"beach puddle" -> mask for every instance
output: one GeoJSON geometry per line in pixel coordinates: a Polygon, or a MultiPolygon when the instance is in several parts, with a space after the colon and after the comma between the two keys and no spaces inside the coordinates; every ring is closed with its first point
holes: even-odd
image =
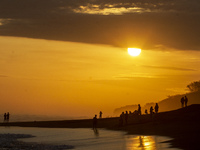
{"type": "Polygon", "coordinates": [[[0,127],[0,134],[15,134],[31,135],[34,137],[25,138],[21,138],[17,140],[23,143],[20,144],[31,143],[36,145],[34,146],[43,146],[55,149],[59,147],[61,149],[70,149],[72,148],[76,150],[103,150],[101,149],[108,150],[180,150],[175,148],[168,148],[170,147],[169,143],[162,143],[166,141],[171,140],[171,138],[160,136],[156,136],[134,135],[127,135],[126,132],[117,131],[113,131],[101,129],[97,130],[87,129],[80,129],[58,128],[32,128],[12,127],[0,127]]]}

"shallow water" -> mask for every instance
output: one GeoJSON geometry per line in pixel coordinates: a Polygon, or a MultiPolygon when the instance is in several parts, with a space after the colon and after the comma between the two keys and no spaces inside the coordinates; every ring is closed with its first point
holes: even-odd
{"type": "Polygon", "coordinates": [[[8,134],[6,133],[15,134],[29,134],[35,136],[35,137],[19,139],[19,141],[27,142],[31,142],[50,145],[73,145],[75,150],[103,150],[101,149],[108,150],[179,150],[176,148],[169,148],[170,145],[167,143],[160,143],[169,140],[171,140],[171,138],[160,136],[156,136],[134,135],[127,135],[126,132],[116,131],[112,131],[103,129],[99,129],[95,132],[91,129],[82,129],[56,128],[34,128],[12,127],[0,127],[0,134],[8,134]]]}

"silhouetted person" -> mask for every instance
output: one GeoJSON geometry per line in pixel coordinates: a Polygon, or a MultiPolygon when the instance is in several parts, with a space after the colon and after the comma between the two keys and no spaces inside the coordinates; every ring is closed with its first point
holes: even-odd
{"type": "Polygon", "coordinates": [[[145,110],[145,114],[148,114],[148,112],[146,108],[145,110]]]}
{"type": "Polygon", "coordinates": [[[4,122],[7,121],[7,116],[5,112],[4,115],[4,122]]]}
{"type": "Polygon", "coordinates": [[[128,124],[128,111],[126,111],[125,116],[125,123],[128,124]]]}
{"type": "Polygon", "coordinates": [[[138,115],[141,115],[141,107],[139,103],[138,106],[138,115]]]}
{"type": "Polygon", "coordinates": [[[93,129],[96,129],[97,127],[97,116],[96,114],[94,118],[93,116],[93,129]]]}
{"type": "Polygon", "coordinates": [[[155,113],[158,113],[158,109],[159,109],[158,103],[157,102],[154,108],[155,109],[155,113]]]}
{"type": "Polygon", "coordinates": [[[8,123],[9,121],[10,116],[9,111],[6,116],[6,119],[8,123]]]}
{"type": "Polygon", "coordinates": [[[150,109],[150,113],[152,118],[153,112],[153,107],[151,105],[150,109]]]}
{"type": "Polygon", "coordinates": [[[102,113],[103,115],[102,111],[100,111],[99,116],[99,118],[102,118],[102,113]]]}
{"type": "Polygon", "coordinates": [[[181,99],[181,101],[182,109],[184,106],[184,102],[185,100],[183,96],[181,99]]]}
{"type": "Polygon", "coordinates": [[[124,118],[124,112],[122,112],[119,119],[119,126],[123,126],[124,118]]]}
{"type": "Polygon", "coordinates": [[[185,101],[185,107],[187,107],[188,99],[185,95],[184,103],[185,101]]]}

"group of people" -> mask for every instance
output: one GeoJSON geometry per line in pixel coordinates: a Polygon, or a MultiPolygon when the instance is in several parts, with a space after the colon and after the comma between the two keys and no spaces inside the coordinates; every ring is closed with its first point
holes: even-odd
{"type": "MultiPolygon", "coordinates": [[[[138,116],[142,115],[141,111],[141,107],[139,103],[138,105],[138,109],[136,110],[135,110],[132,114],[130,110],[128,114],[128,111],[124,112],[126,113],[123,112],[120,114],[119,123],[120,126],[123,126],[123,124],[128,124],[128,118],[131,113],[132,115],[136,116],[134,115],[138,116]]],[[[150,115],[152,116],[154,113],[154,109],[156,114],[157,112],[158,114],[159,107],[157,102],[155,106],[153,110],[153,106],[150,107],[150,115]]],[[[148,114],[147,108],[145,111],[145,114],[148,114]]]]}
{"type": "MultiPolygon", "coordinates": [[[[126,124],[128,124],[128,118],[130,114],[139,115],[143,114],[141,112],[141,107],[139,103],[138,105],[138,109],[133,112],[133,114],[130,110],[128,114],[128,111],[124,112],[126,113],[122,112],[120,115],[119,120],[119,125],[122,126],[123,126],[124,122],[126,124]]],[[[159,109],[158,103],[156,103],[153,109],[153,106],[150,107],[150,111],[149,111],[151,116],[151,118],[154,113],[158,113],[159,109]]],[[[181,98],[181,103],[182,107],[186,107],[188,102],[188,100],[187,96],[181,98]]],[[[95,117],[93,119],[93,128],[96,128],[97,124],[97,115],[95,115],[95,117]]],[[[102,118],[102,113],[100,110],[99,117],[100,118],[102,118]]],[[[147,109],[145,109],[145,113],[147,116],[148,112],[147,109]]]]}
{"type": "Polygon", "coordinates": [[[183,97],[181,99],[181,105],[183,109],[184,105],[186,108],[188,101],[188,100],[187,96],[183,97]]]}
{"type": "Polygon", "coordinates": [[[4,114],[4,122],[9,122],[10,116],[9,112],[5,113],[4,114]]]}
{"type": "MultiPolygon", "coordinates": [[[[154,114],[154,109],[156,114],[157,112],[158,114],[159,107],[157,102],[155,106],[153,110],[153,106],[150,107],[150,113],[151,115],[154,114]]],[[[147,108],[145,111],[145,114],[148,114],[147,108]]]]}

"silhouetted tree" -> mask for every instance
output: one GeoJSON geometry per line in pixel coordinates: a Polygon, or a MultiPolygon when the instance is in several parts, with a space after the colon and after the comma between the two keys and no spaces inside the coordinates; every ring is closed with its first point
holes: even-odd
{"type": "Polygon", "coordinates": [[[200,90],[200,80],[198,81],[193,82],[188,85],[187,84],[187,89],[188,87],[191,92],[195,92],[200,90]]]}

